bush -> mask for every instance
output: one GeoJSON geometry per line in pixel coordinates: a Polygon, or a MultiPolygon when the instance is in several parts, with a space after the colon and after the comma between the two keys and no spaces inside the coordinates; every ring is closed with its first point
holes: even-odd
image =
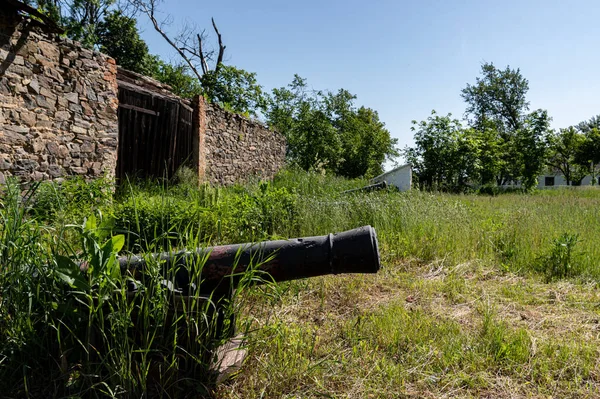
{"type": "Polygon", "coordinates": [[[548,254],[541,256],[538,260],[538,270],[545,274],[547,283],[557,279],[562,279],[576,276],[581,273],[581,268],[578,263],[578,255],[575,251],[575,247],[579,240],[578,234],[572,234],[564,232],[560,237],[553,240],[551,248],[548,254]]]}
{"type": "Polygon", "coordinates": [[[110,205],[112,202],[114,186],[114,182],[104,178],[87,181],[80,177],[71,177],[59,182],[48,181],[40,183],[33,195],[33,200],[30,211],[32,215],[43,221],[52,222],[57,218],[67,218],[69,223],[80,223],[83,218],[97,210],[110,205]]]}

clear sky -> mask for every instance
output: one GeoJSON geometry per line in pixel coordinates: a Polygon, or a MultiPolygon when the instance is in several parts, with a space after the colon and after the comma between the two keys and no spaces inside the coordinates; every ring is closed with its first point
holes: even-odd
{"type": "MultiPolygon", "coordinates": [[[[185,21],[194,23],[212,33],[210,18],[215,18],[226,45],[226,63],[257,73],[258,82],[267,90],[287,85],[296,73],[305,78],[312,88],[334,90],[344,88],[358,96],[356,104],[374,108],[401,148],[412,144],[411,120],[424,120],[434,108],[440,114],[450,113],[462,119],[465,107],[459,92],[469,83],[474,83],[483,62],[492,62],[497,66],[518,68],[529,81],[531,109],[547,108],[555,128],[567,127],[600,113],[600,22],[600,0],[506,0],[502,1],[474,0],[416,0],[412,1],[376,0],[369,1],[346,0],[312,0],[296,1],[270,0],[238,1],[166,0],[160,7],[173,18],[172,32],[185,21]]],[[[174,53],[140,16],[142,36],[149,44],[150,51],[167,59],[175,59],[174,53]]]]}

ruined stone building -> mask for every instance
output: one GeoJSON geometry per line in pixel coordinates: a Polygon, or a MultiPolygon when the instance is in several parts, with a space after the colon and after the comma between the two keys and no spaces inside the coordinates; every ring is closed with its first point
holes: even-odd
{"type": "Polygon", "coordinates": [[[202,96],[189,101],[173,95],[166,86],[149,78],[118,68],[114,60],[103,54],[83,48],[77,43],[47,31],[39,22],[25,18],[15,10],[8,7],[0,9],[0,183],[10,175],[26,180],[42,180],[73,176],[93,178],[105,175],[121,178],[127,175],[146,177],[170,177],[180,167],[189,166],[198,172],[198,180],[226,185],[255,176],[271,178],[285,163],[285,139],[260,123],[224,110],[216,104],[207,103],[202,96]]]}

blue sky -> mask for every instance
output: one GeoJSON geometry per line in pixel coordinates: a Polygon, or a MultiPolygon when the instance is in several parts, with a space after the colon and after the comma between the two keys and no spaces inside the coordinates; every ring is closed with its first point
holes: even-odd
{"type": "MultiPolygon", "coordinates": [[[[172,16],[172,31],[185,22],[192,22],[212,33],[209,18],[215,18],[227,47],[226,63],[257,73],[258,81],[266,90],[287,85],[295,73],[307,79],[312,88],[333,90],[344,88],[358,96],[356,104],[374,108],[401,148],[412,144],[411,120],[424,120],[433,109],[443,114],[450,112],[461,119],[465,108],[459,92],[469,83],[474,83],[483,62],[492,62],[497,66],[518,68],[529,81],[531,109],[546,108],[552,118],[554,128],[567,127],[600,113],[600,24],[596,21],[600,11],[600,1],[509,0],[503,1],[446,0],[398,1],[387,0],[359,1],[324,0],[286,1],[264,0],[246,1],[230,0],[220,1],[166,0],[160,7],[172,16]]],[[[141,35],[149,43],[150,51],[167,59],[177,59],[174,53],[140,16],[141,35]]]]}

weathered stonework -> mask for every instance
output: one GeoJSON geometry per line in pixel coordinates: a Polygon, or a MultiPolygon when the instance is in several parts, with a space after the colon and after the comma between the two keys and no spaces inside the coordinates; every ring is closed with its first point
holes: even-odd
{"type": "MultiPolygon", "coordinates": [[[[0,184],[11,175],[25,181],[53,179],[76,175],[90,179],[103,175],[114,176],[116,170],[119,138],[118,101],[119,88],[132,87],[149,95],[176,98],[169,87],[150,78],[119,69],[112,58],[83,48],[77,43],[44,31],[40,24],[0,8],[0,184]]],[[[253,177],[271,178],[285,163],[285,138],[260,123],[227,111],[214,104],[208,104],[202,96],[193,101],[176,99],[189,110],[193,109],[192,134],[192,166],[197,169],[199,181],[217,184],[230,184],[253,177]]]]}
{"type": "Polygon", "coordinates": [[[258,122],[224,110],[216,104],[204,104],[206,132],[200,131],[200,142],[204,141],[204,148],[200,147],[203,158],[204,165],[200,165],[201,176],[204,167],[204,179],[209,182],[228,185],[254,177],[271,179],[285,163],[285,151],[286,145],[285,138],[278,133],[270,130],[265,126],[258,122]]]}
{"type": "Polygon", "coordinates": [[[115,169],[118,134],[116,65],[113,59],[105,55],[82,48],[79,44],[33,28],[32,22],[17,15],[0,13],[0,182],[10,175],[26,180],[52,179],[70,175],[78,175],[88,178],[98,177],[105,173],[112,175],[115,169]]]}

